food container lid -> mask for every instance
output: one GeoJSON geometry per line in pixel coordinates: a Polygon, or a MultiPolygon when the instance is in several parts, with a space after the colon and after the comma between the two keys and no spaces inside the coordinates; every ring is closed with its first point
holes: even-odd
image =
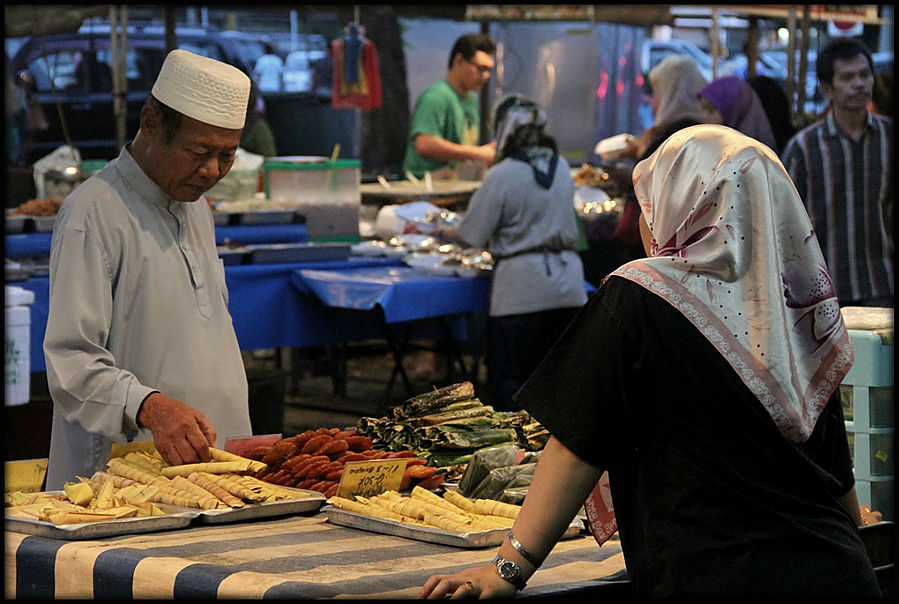
{"type": "Polygon", "coordinates": [[[5,286],[5,307],[29,305],[33,304],[35,297],[33,292],[24,288],[16,286],[5,286]]]}

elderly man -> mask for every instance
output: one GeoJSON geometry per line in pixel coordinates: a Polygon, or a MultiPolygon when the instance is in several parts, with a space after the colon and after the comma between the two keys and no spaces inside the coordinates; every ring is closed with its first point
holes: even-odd
{"type": "Polygon", "coordinates": [[[217,255],[212,216],[203,194],[230,171],[245,120],[250,89],[250,78],[232,66],[178,49],[168,55],[142,111],[139,132],[114,160],[65,199],[54,227],[50,264],[50,306],[44,346],[50,392],[54,403],[47,489],[60,489],[64,482],[104,468],[112,442],[152,439],[162,456],[172,465],[210,460],[209,448],[226,437],[251,435],[246,376],[227,304],[228,297],[222,264],[217,255]]]}

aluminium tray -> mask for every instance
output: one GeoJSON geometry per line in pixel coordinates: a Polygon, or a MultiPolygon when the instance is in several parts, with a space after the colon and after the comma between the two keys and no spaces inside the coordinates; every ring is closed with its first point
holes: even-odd
{"type": "Polygon", "coordinates": [[[243,246],[236,247],[224,246],[217,246],[217,251],[218,257],[222,260],[224,265],[233,265],[243,263],[249,256],[250,250],[243,246]]]}
{"type": "Polygon", "coordinates": [[[32,223],[31,217],[23,215],[10,214],[6,214],[4,222],[5,224],[5,233],[13,233],[17,234],[26,232],[28,225],[29,227],[32,223]]]}
{"type": "Polygon", "coordinates": [[[212,212],[215,226],[224,226],[229,225],[237,221],[237,212],[222,210],[213,210],[212,212]]]}
{"type": "Polygon", "coordinates": [[[281,488],[306,495],[302,498],[251,504],[238,508],[229,508],[206,510],[197,510],[196,519],[197,524],[218,524],[290,514],[296,514],[317,511],[323,506],[327,498],[321,493],[316,491],[286,487],[281,488]]]}
{"type": "Polygon", "coordinates": [[[250,210],[236,213],[238,223],[243,225],[288,224],[293,223],[295,218],[295,211],[291,209],[266,209],[262,210],[250,210]]]}
{"type": "Polygon", "coordinates": [[[5,530],[60,540],[84,540],[183,528],[187,527],[198,514],[198,510],[156,503],[160,508],[167,512],[165,515],[116,519],[72,524],[55,524],[50,522],[5,516],[5,530]]]}
{"type": "MultiPolygon", "coordinates": [[[[321,509],[326,513],[328,521],[336,524],[383,534],[450,546],[471,549],[496,546],[502,543],[510,529],[504,528],[468,533],[461,533],[435,528],[411,525],[396,521],[376,518],[344,510],[328,505],[321,509]]],[[[569,525],[561,539],[569,539],[579,535],[583,527],[581,521],[575,520],[569,525]]]]}
{"type": "Polygon", "coordinates": [[[34,230],[37,232],[52,232],[56,221],[56,215],[51,216],[33,216],[34,230]]]}
{"type": "Polygon", "coordinates": [[[350,244],[330,243],[283,243],[281,244],[271,244],[249,245],[244,247],[250,252],[250,263],[279,263],[302,262],[313,262],[331,260],[345,260],[349,258],[351,250],[350,244]]]}

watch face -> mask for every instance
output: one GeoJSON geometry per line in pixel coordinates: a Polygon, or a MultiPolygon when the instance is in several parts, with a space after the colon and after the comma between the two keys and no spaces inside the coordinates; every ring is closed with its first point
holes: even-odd
{"type": "Polygon", "coordinates": [[[498,567],[501,577],[507,580],[516,577],[518,574],[518,570],[514,562],[510,561],[503,561],[498,567]]]}

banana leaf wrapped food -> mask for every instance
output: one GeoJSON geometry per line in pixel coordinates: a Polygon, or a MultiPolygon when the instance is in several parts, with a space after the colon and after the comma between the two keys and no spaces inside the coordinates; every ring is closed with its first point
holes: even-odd
{"type": "Polygon", "coordinates": [[[401,404],[390,409],[388,414],[393,420],[424,415],[453,403],[470,399],[474,397],[474,386],[469,380],[441,388],[412,397],[401,404]]]}
{"type": "Polygon", "coordinates": [[[462,382],[412,397],[401,404],[389,409],[386,415],[380,418],[362,417],[357,424],[358,433],[371,439],[375,448],[392,451],[413,450],[418,457],[429,459],[428,464],[448,471],[453,467],[455,475],[461,475],[459,468],[468,463],[474,453],[484,448],[511,445],[526,451],[542,449],[546,439],[541,437],[542,426],[534,421],[526,411],[498,412],[475,397],[472,382],[462,382]]]}

